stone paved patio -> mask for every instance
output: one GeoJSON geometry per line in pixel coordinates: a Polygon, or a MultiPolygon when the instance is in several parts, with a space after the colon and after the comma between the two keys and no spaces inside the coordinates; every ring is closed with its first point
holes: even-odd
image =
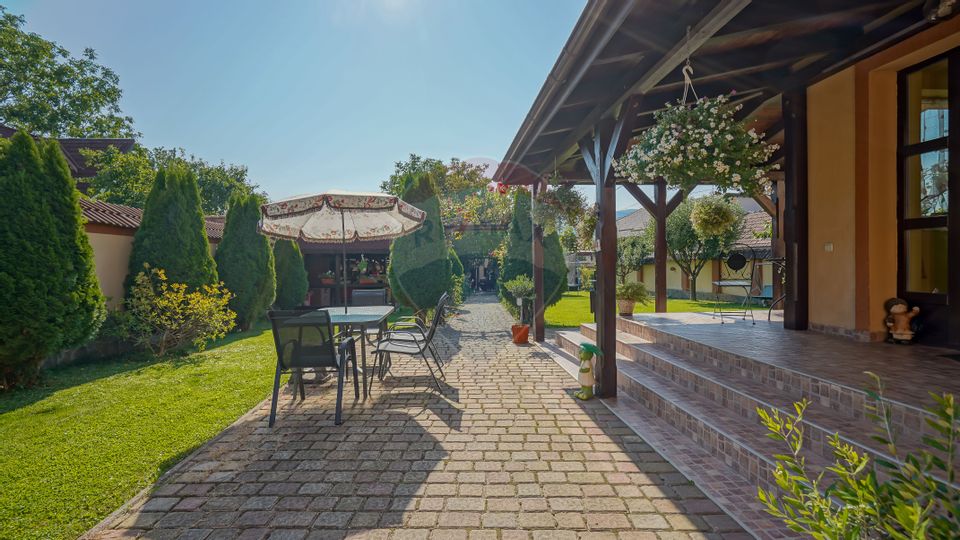
{"type": "Polygon", "coordinates": [[[307,400],[292,407],[285,398],[274,429],[265,425],[269,402],[261,405],[162,478],[151,492],[89,534],[93,538],[362,538],[541,539],[607,538],[634,539],[745,538],[750,536],[598,401],[583,403],[571,397],[577,385],[564,370],[535,346],[512,346],[507,333],[509,318],[493,296],[474,296],[442,332],[443,354],[448,359],[445,397],[433,391],[425,366],[410,359],[397,359],[388,380],[376,383],[370,400],[345,407],[343,426],[333,426],[333,386],[309,386],[307,400]]]}

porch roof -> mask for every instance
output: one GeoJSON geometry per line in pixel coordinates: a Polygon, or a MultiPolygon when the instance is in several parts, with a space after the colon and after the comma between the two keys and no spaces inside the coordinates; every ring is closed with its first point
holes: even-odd
{"type": "Polygon", "coordinates": [[[642,96],[634,135],[653,124],[653,113],[682,94],[683,82],[679,69],[689,54],[694,70],[694,83],[700,96],[736,92],[735,101],[743,104],[742,117],[752,119],[771,142],[781,142],[783,129],[779,96],[784,90],[810,83],[837,71],[891,43],[905,38],[933,24],[924,17],[923,0],[810,0],[803,2],[752,2],[748,0],[691,1],[687,0],[590,0],[494,175],[494,180],[510,184],[529,184],[556,171],[569,183],[592,183],[576,146],[601,120],[613,116],[630,96],[642,96]]]}

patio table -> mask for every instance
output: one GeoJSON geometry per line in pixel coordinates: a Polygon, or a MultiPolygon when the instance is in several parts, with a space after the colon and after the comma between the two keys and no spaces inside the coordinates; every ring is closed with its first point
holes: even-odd
{"type": "Polygon", "coordinates": [[[379,306],[351,306],[346,309],[339,307],[324,308],[308,312],[297,317],[298,322],[309,323],[318,311],[324,311],[328,313],[332,325],[338,327],[342,331],[359,327],[361,335],[360,341],[361,349],[361,371],[363,379],[363,398],[367,400],[368,394],[367,379],[366,346],[365,334],[368,328],[375,328],[383,329],[387,319],[395,310],[395,306],[387,305],[379,306]]]}

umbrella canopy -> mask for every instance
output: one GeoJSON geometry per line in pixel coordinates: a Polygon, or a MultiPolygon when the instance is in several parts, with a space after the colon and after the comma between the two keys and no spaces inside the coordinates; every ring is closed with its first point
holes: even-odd
{"type": "Polygon", "coordinates": [[[426,213],[391,194],[337,191],[330,191],[320,194],[296,197],[262,205],[261,231],[268,236],[295,240],[299,239],[309,243],[339,243],[360,240],[387,240],[406,235],[422,226],[426,213]]]}
{"type": "Polygon", "coordinates": [[[301,196],[262,205],[261,231],[268,236],[315,243],[341,243],[343,251],[341,282],[344,310],[347,311],[348,298],[346,242],[362,240],[389,240],[411,233],[422,226],[426,216],[425,212],[403,201],[399,197],[383,193],[331,191],[320,194],[301,196]]]}

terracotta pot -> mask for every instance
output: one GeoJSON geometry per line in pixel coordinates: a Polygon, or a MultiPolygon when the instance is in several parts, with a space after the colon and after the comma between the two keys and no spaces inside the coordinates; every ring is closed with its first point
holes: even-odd
{"type": "Polygon", "coordinates": [[[618,300],[617,301],[619,313],[620,316],[628,317],[632,316],[635,305],[635,301],[623,300],[618,300]]]}
{"type": "Polygon", "coordinates": [[[528,343],[529,339],[529,325],[525,324],[518,324],[511,327],[513,339],[513,344],[524,344],[528,343]]]}

